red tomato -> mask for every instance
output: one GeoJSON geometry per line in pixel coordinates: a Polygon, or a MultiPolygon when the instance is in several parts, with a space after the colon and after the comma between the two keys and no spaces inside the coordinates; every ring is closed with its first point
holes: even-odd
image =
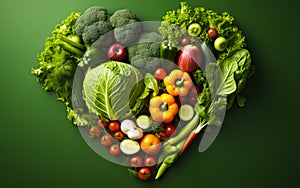
{"type": "Polygon", "coordinates": [[[146,157],[144,162],[146,167],[151,168],[152,168],[157,164],[157,160],[152,156],[147,156],[149,157],[146,157]]]}
{"type": "Polygon", "coordinates": [[[169,136],[173,135],[174,134],[175,136],[176,132],[176,127],[175,126],[170,124],[171,125],[167,125],[165,129],[166,134],[169,136]]]}
{"type": "Polygon", "coordinates": [[[191,41],[190,40],[188,37],[186,37],[182,39],[181,44],[183,46],[190,44],[191,41]]]}
{"type": "Polygon", "coordinates": [[[161,149],[161,142],[159,138],[153,134],[149,134],[145,135],[142,139],[140,143],[141,148],[146,154],[153,155],[158,153],[161,149]]]}
{"type": "Polygon", "coordinates": [[[101,127],[105,127],[105,129],[108,125],[108,122],[104,120],[99,119],[98,121],[98,125],[101,127]]]}
{"type": "Polygon", "coordinates": [[[119,144],[114,144],[110,146],[110,150],[109,150],[111,155],[116,156],[120,154],[120,148],[119,144]]]}
{"type": "Polygon", "coordinates": [[[100,127],[95,125],[96,126],[92,126],[89,130],[90,137],[91,136],[94,138],[99,137],[101,133],[101,131],[100,127]]]}
{"type": "Polygon", "coordinates": [[[112,136],[108,133],[106,133],[106,134],[102,136],[100,141],[102,146],[107,147],[111,146],[112,144],[112,136]]]}
{"type": "Polygon", "coordinates": [[[113,121],[109,122],[108,126],[111,131],[116,132],[120,131],[120,123],[117,121],[113,121]]]}
{"type": "Polygon", "coordinates": [[[209,38],[216,39],[218,35],[218,33],[217,29],[213,28],[210,28],[207,32],[209,38]]]}
{"type": "Polygon", "coordinates": [[[163,80],[167,75],[166,71],[164,70],[166,69],[161,68],[157,68],[159,69],[156,69],[154,73],[154,77],[158,80],[163,80]]]}
{"type": "Polygon", "coordinates": [[[129,162],[131,166],[132,167],[136,168],[137,167],[142,167],[143,163],[143,160],[141,156],[137,155],[132,157],[131,157],[129,162]]]}
{"type": "Polygon", "coordinates": [[[119,142],[123,140],[125,136],[123,132],[119,131],[114,133],[114,137],[118,142],[119,140],[119,142]]]}
{"type": "Polygon", "coordinates": [[[151,172],[149,168],[141,168],[138,173],[138,176],[140,180],[146,181],[150,179],[151,177],[151,172]]]}

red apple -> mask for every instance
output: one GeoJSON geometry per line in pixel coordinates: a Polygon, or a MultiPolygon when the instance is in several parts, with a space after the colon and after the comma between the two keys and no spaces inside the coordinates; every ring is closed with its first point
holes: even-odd
{"type": "Polygon", "coordinates": [[[184,46],[181,51],[178,60],[178,67],[182,70],[189,73],[194,71],[198,68],[199,68],[202,63],[203,58],[202,51],[196,46],[191,44],[187,44],[189,45],[184,46]]]}
{"type": "Polygon", "coordinates": [[[116,43],[112,44],[112,45],[108,47],[107,52],[108,58],[115,61],[120,61],[124,60],[127,56],[127,52],[126,48],[121,44],[119,43],[116,43]]]}

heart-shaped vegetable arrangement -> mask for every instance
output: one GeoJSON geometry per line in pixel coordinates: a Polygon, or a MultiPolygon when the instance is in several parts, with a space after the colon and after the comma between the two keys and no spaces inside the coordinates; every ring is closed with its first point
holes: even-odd
{"type": "Polygon", "coordinates": [[[230,109],[236,100],[242,108],[245,104],[245,99],[241,94],[246,85],[246,81],[253,75],[254,71],[249,52],[246,48],[245,37],[235,23],[233,17],[225,12],[220,15],[212,11],[200,7],[192,8],[182,1],[181,6],[178,10],[167,11],[161,22],[142,22],[134,13],[127,9],[121,9],[109,14],[106,8],[98,6],[90,7],[83,13],[74,12],[54,28],[51,36],[46,39],[44,51],[38,54],[39,68],[31,70],[46,91],[54,91],[62,102],[66,104],[68,117],[79,129],[83,137],[93,150],[103,157],[115,163],[128,167],[129,172],[143,180],[158,179],[164,172],[181,155],[202,129],[206,128],[199,146],[199,151],[204,151],[213,141],[221,127],[226,109],[230,109]]]}

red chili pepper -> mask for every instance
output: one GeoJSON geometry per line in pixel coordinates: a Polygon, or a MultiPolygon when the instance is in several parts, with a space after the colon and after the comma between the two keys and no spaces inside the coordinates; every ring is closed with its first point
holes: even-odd
{"type": "Polygon", "coordinates": [[[184,145],[181,150],[180,155],[184,154],[183,153],[188,147],[197,136],[198,134],[202,129],[203,128],[208,124],[203,124],[205,125],[198,125],[198,127],[190,133],[185,143],[184,144],[184,145]]]}

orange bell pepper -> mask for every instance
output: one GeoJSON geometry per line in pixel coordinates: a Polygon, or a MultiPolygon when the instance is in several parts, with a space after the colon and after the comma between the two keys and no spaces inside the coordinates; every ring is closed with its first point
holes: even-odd
{"type": "Polygon", "coordinates": [[[167,92],[171,95],[174,96],[186,96],[188,93],[193,84],[191,78],[187,72],[184,72],[180,70],[173,70],[169,75],[164,78],[164,83],[166,87],[167,92]]]}
{"type": "Polygon", "coordinates": [[[178,110],[178,106],[176,102],[175,103],[175,99],[172,95],[165,93],[159,96],[156,96],[150,99],[150,102],[149,109],[152,119],[157,122],[170,123],[173,119],[176,114],[177,114],[178,110]]]}

